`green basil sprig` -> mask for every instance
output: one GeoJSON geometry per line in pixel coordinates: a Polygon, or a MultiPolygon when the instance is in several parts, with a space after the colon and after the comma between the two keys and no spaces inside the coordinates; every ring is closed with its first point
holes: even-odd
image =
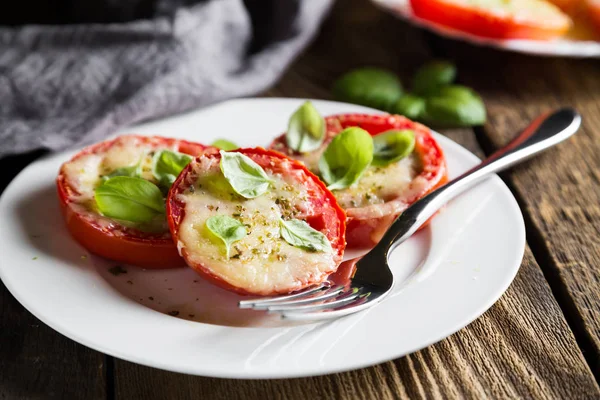
{"type": "Polygon", "coordinates": [[[222,240],[225,245],[227,260],[230,256],[230,248],[233,243],[242,239],[247,235],[246,227],[238,220],[225,215],[216,215],[207,219],[206,226],[210,232],[222,240]]]}
{"type": "Polygon", "coordinates": [[[115,176],[104,181],[95,189],[95,198],[97,206],[100,212],[107,217],[139,223],[150,221],[157,216],[165,213],[165,206],[162,193],[158,187],[149,181],[137,177],[119,176],[115,176]]]}
{"type": "Polygon", "coordinates": [[[237,152],[226,152],[222,150],[220,152],[221,156],[220,167],[225,177],[235,192],[248,199],[257,197],[265,193],[269,190],[272,181],[258,164],[244,154],[237,152]]]}
{"type": "Polygon", "coordinates": [[[126,167],[117,168],[110,173],[106,175],[102,176],[102,180],[106,180],[117,176],[136,177],[140,177],[141,173],[140,168],[141,163],[138,163],[137,165],[126,167]]]}
{"type": "Polygon", "coordinates": [[[311,227],[309,224],[304,221],[295,219],[286,221],[280,218],[280,233],[282,238],[288,243],[293,246],[316,252],[319,251],[325,252],[331,250],[331,244],[325,235],[311,227]]]}
{"type": "Polygon", "coordinates": [[[486,111],[485,106],[480,96],[475,92],[467,87],[459,85],[449,85],[439,89],[436,94],[428,98],[427,97],[423,118],[425,122],[435,126],[444,127],[466,127],[480,125],[484,124],[486,120],[486,111]]]}
{"type": "Polygon", "coordinates": [[[226,139],[218,139],[214,141],[213,141],[211,145],[212,146],[227,151],[235,150],[239,148],[239,146],[233,142],[226,139]]]}
{"type": "Polygon", "coordinates": [[[341,189],[349,187],[359,180],[362,175],[369,166],[373,158],[373,140],[370,134],[361,128],[355,127],[351,127],[345,129],[340,133],[334,137],[325,150],[319,161],[319,167],[322,178],[327,183],[330,190],[341,189]]]}
{"type": "Polygon", "coordinates": [[[365,67],[352,70],[343,75],[335,81],[332,90],[336,99],[343,101],[369,106],[387,111],[403,95],[403,88],[400,81],[393,72],[385,69],[370,67],[365,67]]]}
{"type": "Polygon", "coordinates": [[[335,97],[340,100],[372,107],[389,112],[405,116],[410,119],[443,128],[479,126],[486,122],[486,112],[484,104],[480,96],[472,89],[454,84],[457,74],[457,67],[452,63],[445,60],[436,60],[423,65],[413,74],[411,93],[404,94],[399,79],[389,71],[373,67],[360,68],[349,71],[336,81],[332,90],[335,97]]]}
{"type": "Polygon", "coordinates": [[[427,63],[419,68],[414,75],[413,80],[413,92],[418,95],[427,96],[432,94],[442,87],[453,83],[456,78],[457,72],[455,65],[447,61],[438,60],[427,63]]]}
{"type": "Polygon", "coordinates": [[[192,161],[193,157],[186,154],[167,150],[163,150],[156,153],[153,158],[152,174],[160,183],[162,187],[168,190],[173,183],[184,168],[192,161]]]}
{"type": "Polygon", "coordinates": [[[289,121],[286,136],[287,146],[293,150],[302,153],[318,149],[325,139],[325,129],[326,125],[325,120],[319,113],[310,101],[306,101],[294,112],[289,121]]]}
{"type": "Polygon", "coordinates": [[[392,112],[406,117],[413,120],[419,120],[423,114],[425,107],[426,102],[424,98],[411,94],[407,94],[402,97],[395,103],[393,107],[392,112]]]}
{"type": "Polygon", "coordinates": [[[415,135],[413,130],[391,130],[379,134],[373,137],[373,141],[374,151],[372,165],[377,166],[385,166],[402,159],[411,154],[414,149],[415,143],[415,135]]]}
{"type": "Polygon", "coordinates": [[[142,164],[145,158],[144,154],[140,159],[135,165],[118,168],[114,170],[108,174],[101,177],[102,181],[118,176],[137,177],[141,177],[142,173],[142,164]]]}

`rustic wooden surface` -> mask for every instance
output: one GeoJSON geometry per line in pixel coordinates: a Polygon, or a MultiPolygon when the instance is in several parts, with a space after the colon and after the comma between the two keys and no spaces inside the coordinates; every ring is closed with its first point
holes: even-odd
{"type": "Polygon", "coordinates": [[[498,146],[508,141],[511,135],[539,113],[563,106],[575,107],[583,116],[583,126],[578,133],[562,145],[547,152],[510,174],[509,180],[528,220],[528,233],[529,241],[592,367],[600,379],[600,143],[600,60],[571,60],[530,58],[518,55],[503,56],[491,51],[470,52],[463,46],[454,46],[454,58],[458,63],[465,82],[481,89],[490,113],[489,122],[480,133],[490,146],[498,146]],[[487,75],[475,74],[477,70],[494,71],[494,85],[487,75]],[[501,68],[491,68],[501,64],[501,68]]]}
{"type": "MultiPolygon", "coordinates": [[[[204,378],[166,372],[107,357],[68,340],[36,320],[16,302],[2,285],[0,291],[0,399],[30,398],[121,399],[255,399],[307,399],[486,398],[587,399],[600,398],[600,390],[592,372],[598,373],[600,325],[600,176],[597,169],[600,165],[600,63],[596,60],[557,60],[522,56],[470,46],[434,37],[399,21],[375,8],[368,0],[339,0],[314,42],[266,96],[329,98],[331,82],[346,69],[366,64],[386,67],[406,78],[426,59],[442,57],[458,61],[461,81],[476,88],[483,95],[489,112],[489,122],[483,129],[442,131],[480,156],[503,143],[540,112],[561,104],[576,106],[584,115],[584,128],[562,148],[551,151],[504,176],[520,202],[528,224],[528,245],[520,271],[510,288],[491,309],[466,328],[433,346],[395,361],[360,370],[305,379],[251,381],[204,378]]],[[[33,156],[1,162],[16,173],[33,156]]]]}

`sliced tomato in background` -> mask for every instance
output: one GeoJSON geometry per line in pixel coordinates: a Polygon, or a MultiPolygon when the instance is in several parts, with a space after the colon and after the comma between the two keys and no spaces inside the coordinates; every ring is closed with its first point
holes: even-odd
{"type": "MultiPolygon", "coordinates": [[[[300,290],[326,279],[328,275],[336,271],[342,260],[345,248],[346,216],[343,210],[338,204],[332,192],[327,189],[324,183],[301,163],[279,152],[258,147],[233,150],[246,155],[268,172],[292,176],[301,184],[308,187],[310,195],[307,201],[311,202],[311,207],[306,208],[311,212],[299,218],[304,220],[313,228],[325,234],[330,242],[334,252],[335,262],[330,271],[325,271],[321,280],[316,280],[310,277],[302,283],[302,287],[295,287],[294,290],[300,290]],[[285,167],[282,166],[282,161],[286,161],[285,167]]],[[[198,180],[198,170],[195,166],[199,159],[195,159],[182,172],[169,191],[167,202],[167,210],[168,220],[172,236],[177,240],[182,222],[184,221],[186,204],[183,202],[181,194],[198,180]]],[[[252,293],[244,288],[234,286],[227,281],[227,277],[218,276],[210,270],[210,266],[194,262],[190,257],[195,250],[189,249],[182,245],[180,251],[187,264],[207,280],[225,289],[241,294],[248,294],[269,295],[287,293],[279,291],[252,293]]],[[[220,161],[221,153],[208,153],[204,155],[220,161]]]]}
{"type": "Polygon", "coordinates": [[[561,10],[570,15],[574,15],[578,13],[582,8],[583,3],[584,5],[584,0],[550,0],[548,1],[560,8],[561,10]]]}
{"type": "MultiPolygon", "coordinates": [[[[416,139],[414,154],[418,158],[421,165],[421,171],[415,178],[407,191],[411,193],[407,198],[406,193],[398,193],[398,198],[382,204],[365,207],[346,209],[346,240],[350,248],[366,248],[371,247],[379,241],[389,226],[403,210],[425,195],[448,181],[446,162],[444,154],[426,126],[399,115],[383,114],[340,114],[324,117],[327,124],[327,136],[324,145],[330,142],[332,138],[346,128],[354,126],[360,127],[374,136],[391,129],[410,129],[414,131],[416,139]]],[[[270,148],[280,151],[294,158],[297,153],[287,147],[285,134],[279,136],[271,143],[270,148]]]]}
{"type": "MultiPolygon", "coordinates": [[[[180,256],[169,232],[158,234],[147,233],[115,223],[107,223],[107,219],[91,212],[85,212],[76,206],[78,193],[76,189],[70,185],[64,170],[64,163],[56,179],[59,200],[67,228],[75,240],[92,253],[114,261],[146,268],[172,268],[185,266],[185,262],[180,256]]],[[[168,148],[194,156],[201,154],[211,148],[201,144],[170,138],[133,135],[126,135],[106,141],[87,147],[73,157],[70,161],[91,154],[102,154],[121,140],[135,138],[148,147],[157,149],[168,148]]]]}
{"type": "Polygon", "coordinates": [[[415,15],[420,18],[443,26],[483,37],[502,39],[522,39],[545,40],[556,38],[566,33],[572,26],[572,20],[553,4],[540,0],[506,1],[472,0],[410,0],[411,7],[415,15]]]}
{"type": "MultiPolygon", "coordinates": [[[[361,127],[374,136],[380,133],[393,129],[409,129],[414,131],[416,140],[414,154],[418,159],[421,165],[420,172],[413,180],[407,191],[411,195],[407,197],[405,193],[399,193],[398,198],[387,202],[381,205],[350,209],[345,210],[348,218],[346,235],[348,245],[352,247],[371,247],[379,241],[387,229],[403,210],[407,208],[413,203],[448,181],[446,160],[443,152],[427,127],[419,123],[414,122],[402,116],[393,115],[344,114],[326,117],[338,121],[342,129],[355,126],[361,127]]],[[[428,220],[421,228],[425,227],[429,222],[428,220]]]]}
{"type": "MultiPolygon", "coordinates": [[[[331,138],[346,128],[355,126],[360,127],[374,136],[380,133],[393,129],[409,129],[415,132],[416,141],[414,153],[421,165],[421,171],[413,180],[406,193],[398,193],[398,197],[383,204],[357,208],[350,208],[345,210],[347,215],[346,239],[349,247],[356,248],[366,248],[371,247],[379,241],[389,226],[401,212],[417,200],[448,181],[446,161],[443,152],[427,127],[419,123],[414,122],[402,116],[387,114],[341,114],[326,117],[327,129],[327,138],[324,145],[330,142],[331,138]]],[[[294,157],[296,153],[287,147],[285,133],[275,139],[269,147],[294,157]]]]}
{"type": "Polygon", "coordinates": [[[600,0],[588,0],[586,9],[589,16],[597,31],[598,32],[600,33],[600,0]]]}

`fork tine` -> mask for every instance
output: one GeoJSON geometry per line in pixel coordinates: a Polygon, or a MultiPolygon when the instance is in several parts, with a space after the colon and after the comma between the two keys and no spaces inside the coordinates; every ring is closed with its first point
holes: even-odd
{"type": "Polygon", "coordinates": [[[322,310],[335,308],[340,307],[349,303],[358,297],[361,293],[362,288],[352,288],[352,290],[348,292],[344,293],[335,300],[315,305],[310,304],[297,306],[292,305],[288,306],[279,306],[267,307],[268,312],[280,312],[284,311],[303,312],[309,312],[322,310]]]}
{"type": "Polygon", "coordinates": [[[306,296],[298,300],[293,299],[289,301],[274,302],[270,302],[266,304],[261,304],[257,305],[255,304],[253,308],[259,310],[263,309],[274,310],[291,306],[298,306],[317,302],[326,300],[337,296],[344,290],[344,286],[336,286],[327,291],[323,294],[319,294],[315,296],[306,298],[306,296]]]}
{"type": "Polygon", "coordinates": [[[260,298],[248,300],[239,301],[238,306],[243,309],[248,308],[253,308],[256,306],[260,306],[268,304],[274,304],[279,302],[284,301],[301,298],[317,292],[323,290],[329,289],[331,287],[331,283],[327,282],[324,282],[318,285],[293,294],[281,296],[277,296],[266,298],[260,298]]]}
{"type": "Polygon", "coordinates": [[[359,297],[349,302],[330,311],[326,310],[318,310],[314,312],[298,312],[292,311],[286,312],[282,312],[281,317],[283,319],[294,321],[311,321],[328,320],[337,318],[356,313],[372,306],[372,304],[377,303],[377,299],[373,301],[369,299],[368,294],[361,294],[359,297]]]}

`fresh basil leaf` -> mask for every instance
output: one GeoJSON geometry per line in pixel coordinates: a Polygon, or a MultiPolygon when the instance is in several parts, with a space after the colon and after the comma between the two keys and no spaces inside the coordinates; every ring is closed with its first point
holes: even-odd
{"type": "Polygon", "coordinates": [[[133,166],[117,168],[110,173],[106,175],[102,176],[102,180],[104,180],[104,181],[117,176],[136,177],[140,177],[139,164],[133,166]]]}
{"type": "Polygon", "coordinates": [[[247,235],[247,231],[244,225],[239,221],[231,217],[224,215],[216,215],[207,219],[206,226],[210,232],[222,240],[226,247],[227,260],[230,256],[230,248],[233,243],[242,239],[247,235]]]}
{"type": "Polygon", "coordinates": [[[309,224],[304,221],[295,219],[287,221],[280,219],[280,233],[283,239],[292,246],[299,247],[311,251],[327,251],[331,250],[331,244],[324,234],[312,228],[309,224]]]}
{"type": "Polygon", "coordinates": [[[403,94],[403,87],[398,77],[392,72],[385,69],[370,67],[365,67],[352,70],[343,75],[335,81],[332,90],[334,97],[339,100],[368,106],[387,111],[390,111],[393,105],[403,94]]]}
{"type": "Polygon", "coordinates": [[[302,153],[315,150],[321,146],[325,138],[325,129],[326,125],[325,120],[319,113],[310,101],[305,101],[294,113],[291,117],[288,124],[288,129],[286,135],[287,146],[293,150],[302,153]]]}
{"type": "Polygon", "coordinates": [[[108,179],[96,188],[95,193],[95,198],[98,209],[104,215],[111,218],[134,222],[148,222],[158,215],[165,213],[165,206],[163,196],[159,188],[149,181],[137,177],[117,176],[108,179]]]}
{"type": "Polygon", "coordinates": [[[418,120],[422,115],[424,111],[425,107],[425,99],[411,94],[406,94],[399,99],[395,104],[393,108],[392,112],[406,117],[413,120],[418,120]]]}
{"type": "Polygon", "coordinates": [[[173,183],[181,172],[193,158],[192,156],[177,152],[167,150],[163,150],[157,152],[154,156],[153,161],[152,172],[153,176],[157,179],[164,188],[169,188],[173,183]]]}
{"type": "Polygon", "coordinates": [[[211,145],[218,148],[223,150],[228,151],[234,150],[239,148],[239,146],[232,142],[228,140],[224,139],[216,139],[211,145]]]}
{"type": "Polygon", "coordinates": [[[220,152],[221,156],[220,167],[225,177],[236,193],[248,199],[257,197],[267,192],[269,189],[271,181],[263,169],[251,159],[242,153],[236,152],[226,152],[222,150],[220,152]]]}
{"type": "Polygon", "coordinates": [[[398,161],[412,153],[415,145],[415,135],[413,130],[391,130],[379,134],[373,137],[373,144],[374,148],[372,165],[377,166],[384,166],[398,161]]]}
{"type": "Polygon", "coordinates": [[[483,101],[479,95],[471,89],[467,87],[459,85],[450,85],[439,89],[437,93],[431,97],[427,98],[423,118],[426,123],[440,127],[467,127],[479,125],[483,125],[486,120],[486,110],[483,101]]]}
{"type": "Polygon", "coordinates": [[[456,77],[457,71],[455,65],[449,62],[440,60],[438,61],[433,61],[423,65],[418,69],[413,78],[413,92],[419,95],[427,96],[432,94],[442,87],[453,83],[456,77]]]}
{"type": "Polygon", "coordinates": [[[369,166],[373,158],[373,140],[370,134],[361,128],[355,127],[351,127],[344,130],[333,138],[322,155],[319,161],[320,174],[330,190],[341,189],[349,187],[359,180],[362,175],[369,166]]]}

